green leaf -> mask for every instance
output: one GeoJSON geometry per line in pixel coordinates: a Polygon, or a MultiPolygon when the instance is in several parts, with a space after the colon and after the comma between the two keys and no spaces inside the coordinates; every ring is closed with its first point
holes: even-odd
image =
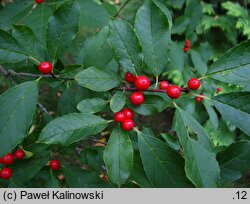
{"type": "Polygon", "coordinates": [[[88,67],[95,66],[96,68],[100,68],[100,69],[104,67],[111,61],[113,57],[112,55],[112,51],[107,42],[107,38],[109,30],[108,27],[104,27],[101,31],[96,34],[97,35],[92,36],[85,41],[83,48],[83,61],[84,67],[88,67]]]}
{"type": "Polygon", "coordinates": [[[191,50],[191,58],[195,68],[199,73],[199,74],[204,75],[206,74],[207,70],[207,65],[205,61],[202,57],[202,55],[200,55],[197,51],[193,50],[191,50]]]}
{"type": "Polygon", "coordinates": [[[63,115],[68,114],[74,112],[78,111],[77,110],[76,105],[77,105],[74,97],[75,95],[75,94],[70,87],[67,87],[64,91],[60,98],[58,102],[58,110],[60,115],[63,115]]]}
{"type": "Polygon", "coordinates": [[[54,176],[51,172],[50,177],[46,184],[46,188],[60,188],[61,187],[60,183],[55,176],[54,176]]]}
{"type": "Polygon", "coordinates": [[[69,185],[70,188],[101,188],[110,187],[112,186],[108,183],[105,183],[99,176],[96,172],[92,172],[82,169],[70,166],[71,167],[65,167],[63,171],[68,185],[69,185]]]}
{"type": "Polygon", "coordinates": [[[218,160],[220,164],[221,172],[221,179],[222,183],[230,183],[235,181],[239,179],[243,176],[249,171],[250,167],[250,143],[249,141],[247,142],[241,142],[235,143],[230,146],[223,152],[218,155],[218,160]]]}
{"type": "Polygon", "coordinates": [[[141,187],[146,188],[151,188],[153,187],[148,178],[144,170],[142,162],[140,158],[139,152],[137,155],[136,153],[134,157],[133,168],[130,177],[131,180],[141,187]]]}
{"type": "Polygon", "coordinates": [[[47,34],[47,48],[53,60],[53,61],[58,57],[62,55],[65,50],[69,45],[71,42],[75,37],[78,31],[79,18],[80,14],[80,9],[78,4],[74,0],[72,3],[69,1],[67,1],[64,3],[58,8],[56,10],[49,20],[47,34]]]}
{"type": "Polygon", "coordinates": [[[219,179],[220,173],[219,167],[216,159],[216,155],[214,151],[210,140],[208,135],[201,125],[192,117],[180,108],[179,107],[176,111],[175,118],[176,124],[175,128],[185,155],[185,169],[187,177],[194,183],[196,187],[217,187],[219,179]],[[189,134],[187,127],[191,129],[193,132],[189,134]]]}
{"type": "Polygon", "coordinates": [[[14,63],[22,61],[26,59],[27,57],[24,49],[10,34],[2,30],[0,30],[0,63],[14,63]]]}
{"type": "Polygon", "coordinates": [[[11,29],[12,25],[18,22],[25,17],[32,7],[33,2],[31,1],[26,1],[22,0],[17,2],[17,1],[9,3],[6,2],[6,5],[1,9],[0,16],[0,28],[7,31],[7,30],[11,29]]]}
{"type": "Polygon", "coordinates": [[[114,53],[116,57],[117,61],[119,61],[123,68],[134,74],[140,73],[143,67],[142,66],[142,58],[141,53],[142,51],[138,40],[132,27],[126,22],[120,19],[114,21],[110,21],[110,33],[108,37],[108,41],[114,49],[114,53]]]}
{"type": "Polygon", "coordinates": [[[110,103],[110,107],[113,112],[117,112],[121,110],[121,108],[122,110],[126,102],[126,97],[123,92],[116,92],[112,97],[110,103]]]}
{"type": "Polygon", "coordinates": [[[137,113],[141,114],[142,115],[147,116],[152,115],[152,114],[161,112],[169,106],[170,106],[170,104],[164,100],[159,96],[150,95],[146,96],[145,94],[145,99],[144,103],[139,106],[135,106],[131,104],[128,104],[128,105],[131,109],[137,113]]]}
{"type": "Polygon", "coordinates": [[[157,5],[154,1],[146,0],[144,4],[140,8],[137,13],[135,23],[135,27],[136,33],[142,46],[142,49],[145,59],[150,71],[156,76],[159,76],[167,64],[168,60],[167,56],[169,55],[169,50],[171,41],[170,37],[171,29],[171,20],[167,14],[165,13],[169,13],[166,7],[158,2],[157,5]]]}
{"type": "Polygon", "coordinates": [[[14,25],[13,28],[12,34],[15,39],[17,39],[18,43],[25,49],[25,53],[31,57],[36,59],[40,61],[44,61],[44,51],[39,41],[33,32],[29,27],[22,25],[14,25]]]}
{"type": "Polygon", "coordinates": [[[250,71],[250,40],[248,40],[237,45],[228,51],[218,60],[209,67],[208,74],[205,76],[211,78],[227,83],[234,84],[245,85],[249,83],[250,71]]]}
{"type": "Polygon", "coordinates": [[[250,93],[248,92],[237,92],[233,93],[225,94],[218,95],[212,99],[216,108],[222,115],[225,119],[229,121],[240,129],[248,135],[250,135],[250,127],[248,121],[250,121],[250,93]]]}
{"type": "Polygon", "coordinates": [[[177,69],[181,71],[182,69],[183,71],[184,65],[184,54],[182,49],[174,42],[172,42],[171,45],[171,47],[169,55],[171,66],[172,66],[177,69]]]}
{"type": "Polygon", "coordinates": [[[25,18],[24,23],[26,25],[30,27],[33,31],[37,37],[40,42],[44,45],[46,44],[46,35],[48,24],[49,19],[52,15],[53,13],[50,7],[45,3],[38,5],[29,16],[30,17],[25,18]]]}
{"type": "Polygon", "coordinates": [[[215,129],[213,125],[212,126],[210,121],[207,122],[205,127],[214,145],[214,146],[219,147],[217,146],[222,146],[226,147],[230,145],[235,142],[235,130],[230,130],[223,120],[219,120],[217,126],[219,126],[215,129]]]}
{"type": "Polygon", "coordinates": [[[69,145],[85,138],[88,136],[94,135],[100,133],[107,126],[108,122],[102,118],[94,115],[89,115],[81,113],[73,113],[58,118],[53,120],[50,122],[48,124],[42,131],[39,137],[39,142],[49,144],[54,144],[69,145]]]}
{"type": "Polygon", "coordinates": [[[200,1],[196,0],[192,0],[194,1],[190,1],[187,6],[185,12],[185,18],[189,19],[189,24],[187,28],[186,33],[187,38],[191,38],[193,34],[201,20],[202,16],[202,7],[200,1]]]}
{"type": "Polygon", "coordinates": [[[77,105],[77,109],[81,112],[85,113],[90,114],[96,113],[104,109],[108,102],[104,100],[101,98],[90,98],[92,99],[87,99],[83,100],[77,105]]]}
{"type": "Polygon", "coordinates": [[[123,131],[120,127],[113,129],[109,139],[108,144],[105,149],[103,155],[104,160],[110,180],[114,183],[118,185],[120,187],[128,178],[131,172],[133,163],[133,154],[134,156],[133,146],[130,139],[128,132],[123,131]]]}
{"type": "Polygon", "coordinates": [[[172,187],[170,188],[179,187],[193,187],[186,177],[184,169],[184,160],[177,152],[172,149],[166,144],[152,136],[145,133],[138,132],[138,144],[141,157],[143,165],[149,179],[154,187],[159,188],[163,188],[172,187]]]}
{"type": "Polygon", "coordinates": [[[0,148],[0,157],[7,153],[12,151],[15,146],[22,142],[32,122],[36,107],[38,95],[38,90],[37,81],[33,81],[29,82],[26,82],[18,85],[10,89],[4,93],[0,97],[0,141],[1,139],[0,148]]]}
{"type": "Polygon", "coordinates": [[[75,79],[78,83],[80,85],[91,90],[98,92],[104,92],[109,90],[119,85],[120,83],[120,81],[117,75],[113,73],[110,72],[110,73],[103,71],[97,69],[93,67],[91,67],[89,68],[84,70],[79,73],[75,76],[75,79]]]}
{"type": "Polygon", "coordinates": [[[89,147],[91,148],[87,148],[85,151],[81,151],[81,156],[80,158],[81,162],[86,163],[93,169],[97,172],[99,173],[103,171],[102,167],[103,165],[103,153],[104,147],[89,147]]]}
{"type": "Polygon", "coordinates": [[[77,2],[79,3],[81,12],[80,15],[80,26],[83,26],[92,29],[100,28],[108,24],[108,21],[109,19],[107,11],[95,2],[92,0],[78,0],[77,2]]]}
{"type": "Polygon", "coordinates": [[[181,148],[179,143],[177,139],[178,138],[174,136],[169,134],[163,133],[160,134],[160,135],[166,142],[169,146],[170,147],[175,150],[180,150],[181,148]]]}
{"type": "Polygon", "coordinates": [[[203,103],[208,114],[211,122],[215,129],[219,128],[218,127],[219,121],[218,123],[218,118],[217,114],[212,106],[213,105],[209,102],[211,101],[204,100],[203,103]]]}

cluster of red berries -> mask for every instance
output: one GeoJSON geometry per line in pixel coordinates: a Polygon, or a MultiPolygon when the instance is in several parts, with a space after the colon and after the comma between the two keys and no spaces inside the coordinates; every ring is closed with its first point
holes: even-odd
{"type": "Polygon", "coordinates": [[[45,1],[43,0],[35,0],[36,3],[39,4],[43,3],[45,1]]]}
{"type": "Polygon", "coordinates": [[[46,74],[51,74],[53,70],[53,65],[49,62],[41,62],[39,65],[38,70],[39,68],[40,73],[44,74],[48,75],[46,74]]]}
{"type": "Polygon", "coordinates": [[[191,45],[190,40],[186,40],[185,45],[183,49],[184,52],[188,52],[190,48],[191,45]]]}
{"type": "MultiPolygon", "coordinates": [[[[0,178],[5,179],[7,179],[6,180],[11,178],[13,173],[11,168],[7,167],[6,166],[10,165],[14,163],[15,157],[17,160],[21,160],[24,159],[26,155],[25,154],[24,150],[20,149],[19,149],[15,151],[14,155],[11,153],[6,154],[6,155],[1,158],[0,159],[0,163],[4,165],[5,165],[5,167],[3,167],[0,172],[0,178]]],[[[54,160],[50,161],[50,168],[53,170],[58,170],[60,167],[60,162],[57,160],[54,160]]]]}
{"type": "Polygon", "coordinates": [[[175,85],[168,85],[170,84],[166,81],[162,81],[161,83],[160,81],[159,88],[162,90],[166,91],[167,94],[170,98],[175,99],[179,98],[181,94],[181,88],[179,86],[175,85]]]}
{"type": "Polygon", "coordinates": [[[127,131],[131,131],[134,127],[134,121],[132,120],[134,116],[134,112],[130,109],[128,108],[124,108],[123,110],[116,113],[115,112],[114,119],[115,121],[122,124],[122,126],[123,130],[127,131]]]}
{"type": "Polygon", "coordinates": [[[144,95],[139,91],[144,91],[148,89],[150,86],[150,82],[149,78],[145,76],[141,76],[137,77],[131,73],[130,72],[126,72],[125,76],[125,80],[129,83],[134,83],[135,86],[138,91],[133,92],[130,96],[130,100],[133,105],[137,106],[141,105],[144,101],[144,95]]]}
{"type": "MultiPolygon", "coordinates": [[[[15,151],[14,155],[11,153],[6,154],[6,155],[1,158],[0,159],[0,163],[7,166],[12,164],[13,163],[15,158],[18,160],[22,160],[25,156],[25,152],[21,149],[15,151]]],[[[0,174],[0,178],[4,179],[8,179],[12,177],[12,169],[8,167],[5,167],[1,169],[0,174]]]]}

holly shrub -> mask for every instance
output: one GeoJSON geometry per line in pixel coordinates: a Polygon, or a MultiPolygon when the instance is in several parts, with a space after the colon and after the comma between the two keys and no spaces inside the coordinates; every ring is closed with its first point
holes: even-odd
{"type": "Polygon", "coordinates": [[[248,1],[241,2],[217,1],[213,3],[197,0],[37,0],[2,0],[0,10],[0,158],[0,187],[7,187],[167,187],[181,188],[190,187],[249,187],[250,153],[250,49],[250,37],[248,1]]]}

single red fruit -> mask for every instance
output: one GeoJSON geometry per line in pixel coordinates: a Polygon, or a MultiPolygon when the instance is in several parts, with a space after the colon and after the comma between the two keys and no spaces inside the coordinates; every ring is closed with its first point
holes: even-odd
{"type": "Polygon", "coordinates": [[[137,77],[137,78],[135,82],[135,87],[139,90],[147,90],[150,86],[150,81],[148,77],[144,76],[141,76],[137,77]]]}
{"type": "Polygon", "coordinates": [[[134,127],[134,121],[131,119],[126,119],[122,124],[122,126],[123,130],[127,131],[131,131],[134,127]]]}
{"type": "Polygon", "coordinates": [[[115,113],[114,118],[115,121],[120,123],[124,122],[124,121],[126,118],[124,112],[120,111],[120,112],[115,113]]]}
{"type": "Polygon", "coordinates": [[[202,95],[199,97],[197,97],[195,98],[196,102],[201,102],[203,99],[202,95]]]}
{"type": "Polygon", "coordinates": [[[57,160],[53,160],[49,162],[51,163],[49,164],[52,170],[58,170],[60,167],[60,162],[57,160]]]}
{"type": "Polygon", "coordinates": [[[125,80],[129,83],[134,83],[136,81],[137,77],[133,74],[129,72],[126,72],[125,76],[125,80]]]}
{"type": "Polygon", "coordinates": [[[217,93],[218,93],[222,91],[222,89],[223,88],[219,87],[216,89],[217,93]]]}
{"type": "Polygon", "coordinates": [[[190,40],[186,40],[185,44],[185,48],[186,47],[190,48],[191,44],[190,40]]]}
{"type": "Polygon", "coordinates": [[[7,179],[11,178],[12,174],[12,170],[10,168],[4,167],[6,168],[2,168],[2,170],[0,172],[0,177],[3,179],[7,179]]]}
{"type": "Polygon", "coordinates": [[[144,101],[144,95],[140,92],[134,92],[130,95],[130,99],[131,103],[137,106],[141,105],[144,101]]]}
{"type": "Polygon", "coordinates": [[[190,89],[195,90],[199,89],[200,85],[200,80],[196,78],[191,78],[188,82],[188,86],[190,89]]]}
{"type": "Polygon", "coordinates": [[[170,98],[175,99],[179,98],[181,94],[181,90],[179,86],[173,85],[171,86],[169,86],[167,90],[167,94],[170,98]]]}
{"type": "Polygon", "coordinates": [[[185,53],[189,51],[189,48],[185,46],[183,49],[183,50],[185,53]]]}
{"type": "Polygon", "coordinates": [[[102,175],[101,178],[106,182],[110,181],[109,180],[107,176],[106,175],[102,175]]]}
{"type": "Polygon", "coordinates": [[[169,86],[169,83],[167,81],[164,81],[160,82],[159,88],[162,90],[167,90],[169,86]]]}
{"type": "Polygon", "coordinates": [[[43,3],[44,0],[35,0],[36,3],[39,4],[43,3]]]}
{"type": "Polygon", "coordinates": [[[22,160],[25,156],[25,152],[24,151],[20,149],[21,150],[16,150],[14,156],[15,154],[15,158],[18,160],[22,160]]]}
{"type": "Polygon", "coordinates": [[[123,111],[124,114],[126,119],[132,119],[134,115],[134,113],[131,109],[127,108],[124,108],[123,111]]]}
{"type": "Polygon", "coordinates": [[[51,63],[49,62],[41,62],[39,65],[39,71],[43,74],[48,74],[52,73],[53,67],[51,63]]]}
{"type": "Polygon", "coordinates": [[[10,153],[6,154],[6,155],[2,157],[2,159],[1,163],[6,164],[4,165],[9,165],[13,163],[14,161],[14,156],[10,153]]]}

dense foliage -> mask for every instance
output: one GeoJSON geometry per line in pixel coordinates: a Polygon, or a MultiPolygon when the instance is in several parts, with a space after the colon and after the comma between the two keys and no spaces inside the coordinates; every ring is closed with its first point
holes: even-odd
{"type": "Polygon", "coordinates": [[[2,0],[0,8],[0,167],[0,187],[177,187],[249,187],[250,150],[250,32],[249,1],[150,0],[2,0]]]}

